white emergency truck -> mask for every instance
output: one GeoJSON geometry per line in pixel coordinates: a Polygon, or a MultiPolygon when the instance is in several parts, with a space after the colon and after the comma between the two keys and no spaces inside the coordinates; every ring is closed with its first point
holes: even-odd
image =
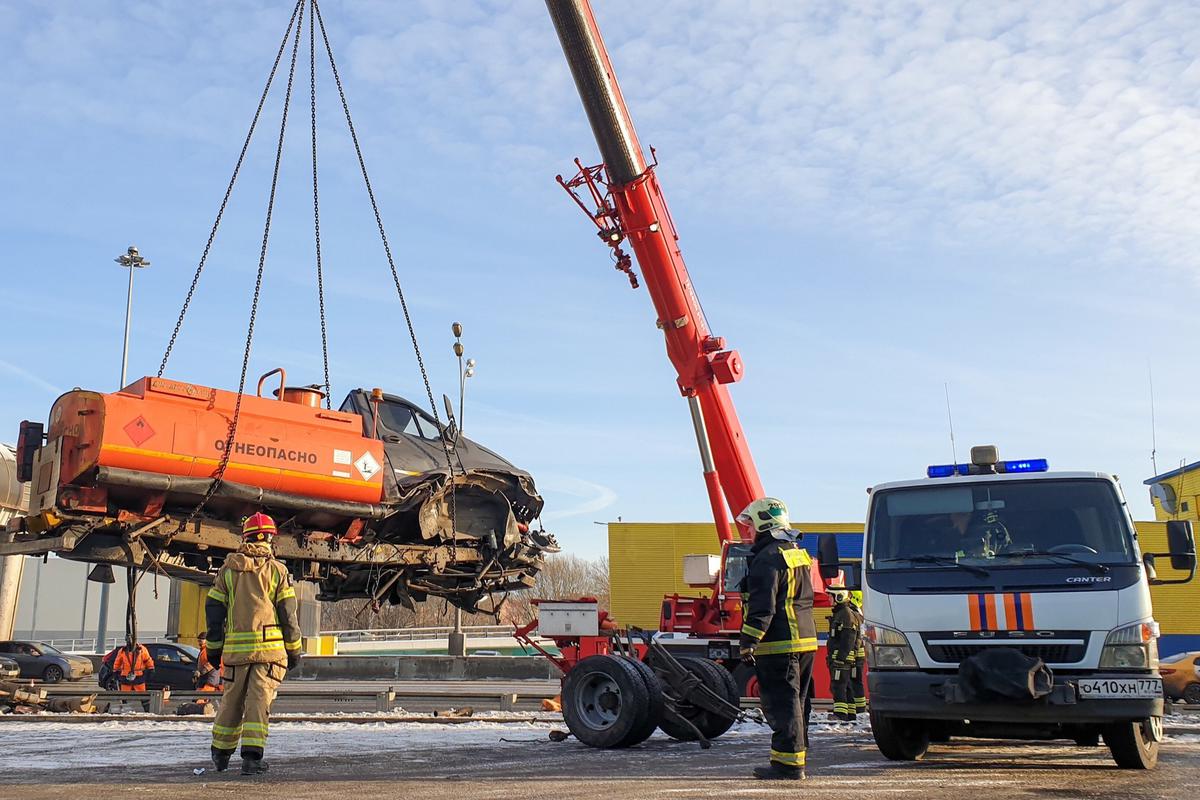
{"type": "Polygon", "coordinates": [[[1070,740],[1081,746],[1098,746],[1101,736],[1120,768],[1149,769],[1156,765],[1162,732],[1163,698],[1149,585],[1192,580],[1197,562],[1190,522],[1168,522],[1169,554],[1141,553],[1136,532],[1117,479],[1100,472],[1050,472],[1046,460],[1000,461],[994,446],[972,448],[971,463],[928,467],[926,479],[881,484],[871,489],[860,581],[864,599],[871,723],[878,749],[890,760],[922,759],[930,744],[958,737],[1070,740]],[[1184,576],[1169,580],[1156,577],[1155,558],[1165,559],[1184,576]]]}

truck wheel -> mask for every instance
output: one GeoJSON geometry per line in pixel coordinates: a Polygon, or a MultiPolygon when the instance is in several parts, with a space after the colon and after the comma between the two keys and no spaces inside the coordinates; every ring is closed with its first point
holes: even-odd
{"type": "Polygon", "coordinates": [[[927,752],[930,740],[928,727],[918,721],[885,716],[870,710],[869,715],[874,739],[880,752],[889,760],[906,761],[916,761],[922,759],[927,752]]]}
{"type": "Polygon", "coordinates": [[[621,656],[623,660],[634,668],[641,678],[647,690],[647,702],[645,718],[641,726],[631,731],[628,737],[622,742],[621,747],[630,747],[641,743],[650,737],[659,725],[662,718],[665,703],[662,684],[655,672],[647,665],[638,659],[621,656]]]}
{"type": "Polygon", "coordinates": [[[1200,705],[1200,684],[1190,684],[1185,689],[1182,697],[1185,703],[1196,705],[1200,705]]]}
{"type": "Polygon", "coordinates": [[[1152,726],[1161,724],[1161,719],[1148,719],[1134,722],[1114,723],[1104,729],[1104,739],[1116,764],[1123,769],[1138,769],[1145,770],[1155,768],[1159,753],[1159,742],[1155,740],[1151,733],[1152,726]]]}
{"type": "Polygon", "coordinates": [[[624,748],[645,729],[650,712],[650,691],[641,671],[628,660],[610,655],[595,655],[582,660],[567,674],[561,694],[564,719],[571,733],[584,744],[599,748],[624,748]]]}
{"type": "MultiPolygon", "coordinates": [[[[731,674],[724,668],[705,658],[696,656],[682,656],[677,658],[680,664],[702,680],[704,686],[734,706],[739,706],[736,685],[731,674]]],[[[681,703],[676,707],[680,714],[692,723],[706,739],[717,738],[729,730],[736,719],[715,714],[689,703],[681,703]]],[[[659,728],[670,737],[682,741],[697,741],[696,731],[681,722],[664,718],[659,724],[659,728]]]]}
{"type": "Polygon", "coordinates": [[[739,663],[735,668],[732,674],[737,690],[738,697],[760,697],[760,691],[757,676],[754,667],[744,663],[739,663]]]}

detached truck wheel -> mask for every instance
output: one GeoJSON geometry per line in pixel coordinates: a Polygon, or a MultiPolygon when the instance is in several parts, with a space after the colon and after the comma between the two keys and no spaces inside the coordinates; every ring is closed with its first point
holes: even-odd
{"type": "Polygon", "coordinates": [[[663,715],[663,710],[665,703],[662,684],[655,672],[646,664],[634,658],[620,656],[622,660],[633,667],[640,676],[647,689],[647,711],[642,726],[632,731],[620,747],[629,747],[642,743],[651,736],[659,725],[663,715]]]}
{"type": "MultiPolygon", "coordinates": [[[[704,686],[736,707],[739,703],[738,693],[733,677],[728,670],[705,658],[696,656],[681,656],[676,659],[694,675],[700,678],[704,686]]],[[[693,724],[707,740],[716,738],[727,732],[734,722],[734,718],[717,715],[689,703],[679,703],[678,712],[693,724]]],[[[696,733],[690,726],[664,718],[659,724],[660,729],[670,737],[683,741],[693,741],[697,739],[696,733]]]]}
{"type": "Polygon", "coordinates": [[[930,741],[929,729],[917,721],[885,716],[870,710],[869,715],[874,739],[880,752],[889,760],[902,761],[914,761],[922,759],[927,752],[930,741]]]}
{"type": "Polygon", "coordinates": [[[1151,769],[1156,766],[1159,753],[1159,743],[1157,739],[1161,738],[1161,718],[1153,718],[1136,722],[1114,723],[1104,729],[1103,737],[1116,764],[1123,769],[1151,769]],[[1157,737],[1153,729],[1156,724],[1159,728],[1157,737]]]}
{"type": "MultiPolygon", "coordinates": [[[[639,743],[651,734],[658,721],[652,714],[652,691],[640,667],[645,667],[628,659],[610,655],[596,655],[581,660],[566,677],[561,694],[564,718],[571,733],[584,744],[599,748],[620,748],[639,743]]],[[[661,713],[661,688],[652,672],[650,676],[658,690],[657,701],[661,713]]]]}

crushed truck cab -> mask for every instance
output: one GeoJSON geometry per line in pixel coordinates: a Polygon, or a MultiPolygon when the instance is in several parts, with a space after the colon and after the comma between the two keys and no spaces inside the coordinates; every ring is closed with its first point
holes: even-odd
{"type": "Polygon", "coordinates": [[[972,450],[972,463],[929,467],[927,479],[887,483],[871,489],[862,567],[871,719],[876,742],[885,756],[905,761],[922,757],[931,742],[954,736],[1069,740],[1094,746],[1102,736],[1120,767],[1154,767],[1162,732],[1163,697],[1149,584],[1159,580],[1154,559],[1170,556],[1173,568],[1194,575],[1195,559],[1190,523],[1172,523],[1168,532],[1172,554],[1143,554],[1117,479],[1102,472],[1051,472],[1045,460],[999,461],[992,446],[972,450]]]}

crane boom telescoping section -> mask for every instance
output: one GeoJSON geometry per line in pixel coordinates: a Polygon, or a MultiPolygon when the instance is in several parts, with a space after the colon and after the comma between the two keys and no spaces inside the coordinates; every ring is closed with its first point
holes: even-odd
{"type": "MultiPolygon", "coordinates": [[[[724,340],[711,334],[678,244],[678,238],[653,166],[648,167],[590,5],[586,0],[547,0],[547,5],[607,169],[624,237],[629,239],[654,305],[682,394],[700,405],[703,425],[696,425],[703,458],[706,444],[711,448],[712,471],[704,464],[711,492],[719,485],[729,509],[737,513],[765,493],[731,397],[724,384],[740,380],[743,366],[736,351],[726,350],[724,340]]],[[[711,495],[718,530],[724,541],[732,538],[728,523],[729,515],[711,495]]]]}

